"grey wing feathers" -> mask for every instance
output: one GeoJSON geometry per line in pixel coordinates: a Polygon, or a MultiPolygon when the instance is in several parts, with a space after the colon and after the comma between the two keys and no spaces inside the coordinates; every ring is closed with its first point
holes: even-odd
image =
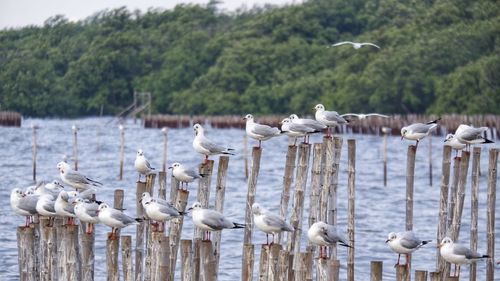
{"type": "Polygon", "coordinates": [[[148,160],[145,159],[145,163],[147,167],[148,168],[153,170],[156,169],[152,167],[148,160]]]}
{"type": "Polygon", "coordinates": [[[289,126],[289,129],[292,131],[299,132],[310,133],[315,131],[316,130],[311,127],[304,125],[291,123],[289,126]]]}
{"type": "Polygon", "coordinates": [[[401,239],[401,245],[406,248],[409,249],[413,249],[419,246],[422,242],[422,241],[417,238],[416,238],[414,234],[410,232],[411,233],[405,233],[401,239]]]}
{"type": "Polygon", "coordinates": [[[37,213],[36,208],[36,204],[38,200],[39,196],[37,195],[30,195],[32,196],[28,196],[21,198],[20,198],[18,206],[21,209],[26,211],[30,213],[37,213]]]}
{"type": "Polygon", "coordinates": [[[200,140],[200,145],[204,147],[204,148],[208,150],[212,153],[215,153],[225,151],[225,148],[221,146],[214,143],[207,139],[202,139],[204,140],[200,140]]]}
{"type": "Polygon", "coordinates": [[[234,224],[228,220],[224,218],[221,214],[215,211],[211,210],[204,210],[206,211],[205,215],[201,221],[204,224],[214,229],[215,230],[220,230],[224,228],[231,228],[234,224]]]}
{"type": "Polygon", "coordinates": [[[426,124],[419,123],[411,125],[409,129],[414,133],[426,133],[432,128],[436,126],[436,124],[426,124]]]}
{"type": "Polygon", "coordinates": [[[293,228],[282,218],[276,215],[272,214],[266,214],[266,216],[264,216],[264,220],[266,224],[270,225],[277,226],[282,230],[287,231],[293,231],[293,228]]]}
{"type": "Polygon", "coordinates": [[[484,128],[469,128],[460,133],[460,138],[464,139],[465,140],[471,141],[476,139],[481,138],[481,134],[485,131],[484,128]]]}
{"type": "Polygon", "coordinates": [[[347,121],[336,112],[334,111],[325,111],[324,114],[325,118],[330,121],[335,121],[339,123],[344,123],[347,121]]]}
{"type": "Polygon", "coordinates": [[[63,209],[65,209],[63,210],[69,213],[74,214],[74,205],[70,204],[66,204],[63,209]]]}
{"type": "Polygon", "coordinates": [[[465,247],[465,246],[455,244],[453,248],[453,253],[457,255],[465,255],[467,259],[468,258],[473,258],[474,254],[478,254],[473,252],[470,249],[465,247]]]}
{"type": "Polygon", "coordinates": [[[117,210],[113,210],[112,214],[111,212],[111,217],[117,220],[122,222],[123,224],[127,225],[135,222],[135,219],[117,210]]]}
{"type": "Polygon", "coordinates": [[[187,175],[193,178],[201,178],[201,175],[197,172],[193,170],[189,169],[186,169],[185,172],[187,175]]]}
{"type": "Polygon", "coordinates": [[[269,125],[255,124],[253,130],[254,133],[262,136],[266,136],[275,135],[279,133],[281,131],[277,128],[268,126],[269,125]]]}
{"type": "Polygon", "coordinates": [[[170,206],[162,205],[160,205],[159,210],[163,213],[167,214],[171,216],[179,216],[181,215],[178,210],[170,206]]]}

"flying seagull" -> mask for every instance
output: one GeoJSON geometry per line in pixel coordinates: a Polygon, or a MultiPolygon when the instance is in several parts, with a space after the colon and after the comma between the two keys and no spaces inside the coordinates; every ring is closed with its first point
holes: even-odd
{"type": "Polygon", "coordinates": [[[359,49],[363,46],[367,45],[375,47],[380,49],[380,47],[372,43],[366,42],[361,43],[347,41],[336,43],[330,46],[335,47],[347,44],[351,44],[354,48],[355,49],[359,49]]]}

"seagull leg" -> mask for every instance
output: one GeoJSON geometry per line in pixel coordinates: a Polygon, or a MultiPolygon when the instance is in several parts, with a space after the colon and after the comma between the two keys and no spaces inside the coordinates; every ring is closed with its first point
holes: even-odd
{"type": "Polygon", "coordinates": [[[398,254],[398,260],[396,264],[393,266],[396,267],[400,264],[400,254],[398,254]]]}
{"type": "Polygon", "coordinates": [[[30,220],[29,216],[26,216],[25,219],[25,227],[28,227],[30,223],[30,220]]]}
{"type": "Polygon", "coordinates": [[[261,140],[259,140],[259,143],[258,148],[261,148],[261,140]]]}
{"type": "Polygon", "coordinates": [[[272,240],[270,245],[273,245],[275,240],[275,238],[274,233],[270,233],[272,234],[272,240]]]}
{"type": "Polygon", "coordinates": [[[460,273],[461,265],[458,265],[458,276],[457,276],[459,280],[460,277],[460,273]]]}

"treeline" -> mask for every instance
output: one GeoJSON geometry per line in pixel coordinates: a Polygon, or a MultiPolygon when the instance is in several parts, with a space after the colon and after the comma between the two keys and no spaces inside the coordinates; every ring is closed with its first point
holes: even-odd
{"type": "Polygon", "coordinates": [[[98,115],[102,107],[105,115],[114,115],[132,102],[134,91],[151,92],[153,99],[153,112],[192,114],[244,114],[312,113],[312,106],[321,101],[327,108],[343,112],[418,113],[500,113],[500,6],[496,0],[437,0],[407,1],[395,0],[310,0],[300,5],[277,8],[269,6],[242,9],[230,14],[218,11],[216,0],[205,6],[179,4],[174,10],[150,10],[144,14],[124,8],[103,11],[78,22],[71,22],[62,16],[53,16],[41,27],[32,26],[0,31],[0,110],[14,110],[30,116],[75,116],[98,115]],[[356,50],[349,46],[327,48],[338,41],[367,41],[380,45],[381,49],[366,47],[356,50]]]}

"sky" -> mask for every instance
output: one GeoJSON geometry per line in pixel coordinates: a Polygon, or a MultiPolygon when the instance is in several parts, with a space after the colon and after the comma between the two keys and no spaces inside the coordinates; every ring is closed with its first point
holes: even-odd
{"type": "MultiPolygon", "coordinates": [[[[156,8],[171,9],[180,3],[205,4],[210,0],[0,0],[0,29],[11,28],[17,28],[29,25],[43,25],[44,21],[50,17],[61,14],[68,19],[73,21],[80,20],[92,15],[96,12],[125,6],[131,11],[138,9],[142,11],[146,11],[151,7],[156,8]]],[[[228,11],[234,11],[244,5],[249,8],[255,5],[261,6],[265,4],[281,5],[299,3],[303,0],[220,0],[222,3],[217,6],[221,9],[228,11]]]]}

